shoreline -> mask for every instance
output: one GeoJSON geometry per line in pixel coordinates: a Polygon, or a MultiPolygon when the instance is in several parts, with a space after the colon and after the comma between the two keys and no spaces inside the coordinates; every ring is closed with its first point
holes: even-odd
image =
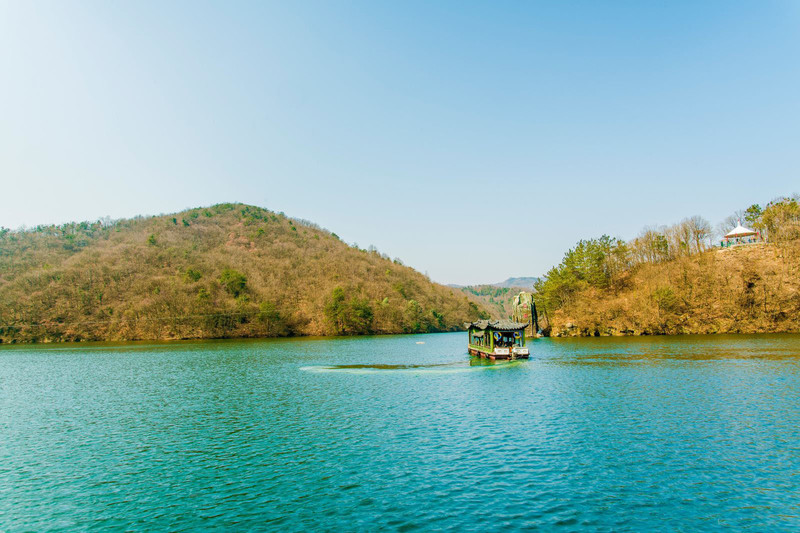
{"type": "MultiPolygon", "coordinates": [[[[55,346],[129,345],[155,343],[164,344],[200,342],[251,341],[279,341],[352,339],[361,338],[401,336],[414,336],[450,333],[463,333],[467,330],[454,330],[452,331],[442,331],[407,333],[376,333],[332,336],[318,335],[266,336],[246,336],[167,338],[133,339],[100,339],[64,341],[22,341],[0,342],[0,350],[6,347],[17,346],[55,346]]],[[[566,340],[571,339],[602,338],[669,337],[703,337],[726,336],[775,335],[800,335],[800,330],[775,330],[761,331],[728,331],[706,332],[660,332],[656,333],[642,332],[619,334],[572,334],[540,335],[528,338],[528,341],[533,342],[540,339],[566,340]]]]}
{"type": "Polygon", "coordinates": [[[771,334],[788,333],[800,333],[800,328],[795,327],[781,328],[738,328],[732,329],[711,327],[700,329],[676,328],[672,330],[653,330],[645,328],[640,329],[630,328],[616,328],[610,327],[603,330],[599,328],[579,328],[569,323],[554,332],[550,332],[544,336],[554,338],[597,337],[627,337],[650,336],[680,336],[703,335],[771,334]]]}
{"type": "Polygon", "coordinates": [[[380,332],[346,335],[311,335],[257,336],[178,337],[123,339],[94,339],[61,341],[57,340],[13,340],[9,342],[0,342],[0,349],[7,346],[36,345],[46,345],[50,346],[65,345],[110,344],[151,343],[172,343],[202,341],[285,340],[292,340],[345,339],[375,337],[408,336],[466,332],[466,328],[462,330],[451,330],[420,332],[398,332],[392,333],[380,332]]]}

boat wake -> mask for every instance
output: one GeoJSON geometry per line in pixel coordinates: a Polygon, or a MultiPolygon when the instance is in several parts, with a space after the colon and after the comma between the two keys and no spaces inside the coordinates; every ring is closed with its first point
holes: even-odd
{"type": "Polygon", "coordinates": [[[424,364],[359,364],[337,365],[318,365],[301,367],[300,370],[309,372],[324,373],[332,372],[337,373],[362,374],[393,373],[439,374],[468,372],[484,370],[496,370],[515,367],[525,362],[518,360],[503,362],[489,362],[473,359],[448,363],[424,364]]]}

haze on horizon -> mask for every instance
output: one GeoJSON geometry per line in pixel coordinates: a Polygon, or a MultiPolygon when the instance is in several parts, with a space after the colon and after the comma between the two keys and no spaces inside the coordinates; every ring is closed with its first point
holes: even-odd
{"type": "Polygon", "coordinates": [[[374,2],[7,2],[0,3],[0,227],[164,213],[229,201],[254,204],[315,222],[366,248],[369,244],[444,283],[471,284],[544,274],[577,240],[606,234],[631,239],[646,225],[670,224],[697,213],[715,225],[733,211],[800,190],[800,4],[793,2],[548,3],[374,2]]]}

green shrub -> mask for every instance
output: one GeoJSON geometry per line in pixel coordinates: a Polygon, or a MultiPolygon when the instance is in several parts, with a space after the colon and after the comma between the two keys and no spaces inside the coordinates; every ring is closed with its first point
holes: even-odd
{"type": "Polygon", "coordinates": [[[441,330],[446,329],[446,322],[443,314],[436,311],[437,310],[432,310],[431,313],[434,318],[436,327],[441,330]]]}
{"type": "Polygon", "coordinates": [[[365,334],[371,332],[374,313],[368,299],[353,296],[348,300],[342,287],[335,287],[332,292],[324,308],[325,317],[335,334],[365,334]]]}
{"type": "Polygon", "coordinates": [[[230,294],[235,297],[238,297],[245,291],[247,279],[243,274],[233,269],[224,269],[220,276],[219,281],[223,288],[230,294]]]}
{"type": "Polygon", "coordinates": [[[409,332],[416,333],[424,331],[423,326],[423,308],[416,300],[412,299],[407,302],[405,313],[406,330],[409,332]]]}
{"type": "Polygon", "coordinates": [[[284,318],[272,302],[262,302],[259,307],[259,311],[257,316],[258,320],[266,326],[266,331],[267,335],[284,335],[288,332],[284,318]]]}
{"type": "Polygon", "coordinates": [[[189,282],[196,282],[202,277],[202,273],[198,270],[192,268],[188,268],[184,274],[184,281],[189,282]]]}
{"type": "Polygon", "coordinates": [[[652,297],[661,312],[667,312],[667,313],[675,311],[678,306],[678,299],[671,287],[660,287],[653,291],[652,297]]]}

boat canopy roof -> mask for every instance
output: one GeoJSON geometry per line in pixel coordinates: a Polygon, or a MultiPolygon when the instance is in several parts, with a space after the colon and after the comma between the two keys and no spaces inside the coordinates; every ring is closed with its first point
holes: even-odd
{"type": "Polygon", "coordinates": [[[480,320],[469,324],[468,327],[471,329],[487,330],[488,329],[492,330],[511,331],[523,330],[529,326],[529,324],[509,321],[500,321],[480,320]]]}

